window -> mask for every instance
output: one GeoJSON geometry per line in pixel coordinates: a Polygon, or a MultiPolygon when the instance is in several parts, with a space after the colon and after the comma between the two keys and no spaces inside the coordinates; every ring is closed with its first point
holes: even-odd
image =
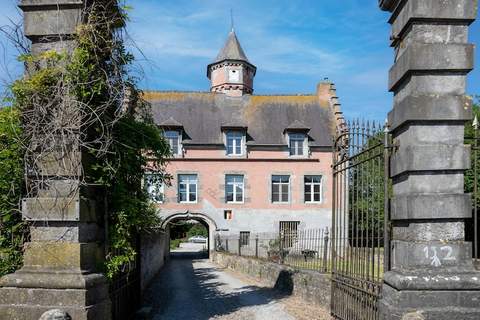
{"type": "Polygon", "coordinates": [[[299,221],[280,221],[279,229],[282,242],[283,248],[287,248],[292,247],[298,237],[298,227],[300,223],[299,221]]]}
{"type": "Polygon", "coordinates": [[[305,134],[299,133],[290,133],[289,136],[289,151],[291,156],[303,156],[305,153],[304,147],[305,145],[305,134]]]}
{"type": "Polygon", "coordinates": [[[197,179],[197,175],[179,175],[178,180],[179,180],[178,185],[178,194],[179,202],[184,203],[193,203],[197,202],[197,185],[198,181],[197,179]]]}
{"type": "Polygon", "coordinates": [[[244,176],[242,175],[226,175],[226,202],[229,203],[243,203],[244,199],[244,176]]]}
{"type": "Polygon", "coordinates": [[[304,177],[304,198],[306,203],[318,203],[322,202],[322,176],[318,175],[310,175],[304,177]]]}
{"type": "Polygon", "coordinates": [[[243,246],[248,246],[250,241],[250,232],[248,231],[241,231],[240,234],[240,245],[243,246]]]}
{"type": "Polygon", "coordinates": [[[242,155],[243,153],[243,139],[244,135],[242,132],[236,131],[231,131],[226,133],[226,137],[227,155],[242,155]]]}
{"type": "Polygon", "coordinates": [[[173,155],[178,155],[180,151],[180,142],[179,131],[165,131],[164,136],[165,138],[168,142],[170,146],[170,149],[173,155]]]}
{"type": "Polygon", "coordinates": [[[153,202],[162,203],[164,202],[164,184],[162,180],[161,181],[161,176],[156,174],[146,174],[144,177],[144,186],[150,198],[153,202]]]}
{"type": "Polygon", "coordinates": [[[286,175],[276,175],[272,176],[272,202],[275,203],[285,203],[289,202],[289,192],[290,180],[290,176],[286,175]]]}

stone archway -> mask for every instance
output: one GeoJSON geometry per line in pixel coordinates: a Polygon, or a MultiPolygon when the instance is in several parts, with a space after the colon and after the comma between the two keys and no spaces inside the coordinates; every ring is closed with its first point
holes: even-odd
{"type": "Polygon", "coordinates": [[[203,224],[208,226],[209,237],[208,238],[208,245],[209,257],[210,255],[210,251],[214,249],[214,232],[218,229],[217,224],[214,219],[207,215],[202,213],[195,213],[187,211],[185,212],[179,212],[170,214],[164,217],[164,220],[162,221],[161,228],[164,229],[168,228],[169,223],[176,220],[195,220],[203,224]]]}

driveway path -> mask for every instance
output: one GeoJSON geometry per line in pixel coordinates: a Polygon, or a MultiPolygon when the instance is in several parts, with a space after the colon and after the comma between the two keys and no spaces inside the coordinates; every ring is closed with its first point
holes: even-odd
{"type": "Polygon", "coordinates": [[[228,320],[261,320],[265,319],[286,320],[295,320],[296,318],[292,316],[285,310],[285,306],[279,301],[282,297],[270,289],[249,285],[218,267],[202,257],[200,252],[194,253],[186,251],[193,248],[190,244],[173,253],[171,259],[156,278],[145,295],[145,304],[154,307],[154,320],[205,320],[209,319],[228,320]]]}

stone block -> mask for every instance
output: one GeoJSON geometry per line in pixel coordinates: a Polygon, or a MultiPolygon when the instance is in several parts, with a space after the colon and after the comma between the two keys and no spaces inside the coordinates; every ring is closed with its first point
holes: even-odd
{"type": "Polygon", "coordinates": [[[393,191],[395,195],[414,194],[425,194],[438,193],[442,194],[457,193],[463,193],[464,187],[464,176],[463,172],[458,172],[454,173],[448,172],[411,172],[407,175],[398,176],[393,182],[393,191]]]}
{"type": "MultiPolygon", "coordinates": [[[[480,290],[480,278],[475,271],[464,271],[458,270],[450,272],[434,273],[422,270],[401,272],[403,271],[389,271],[385,273],[384,281],[388,286],[397,290],[431,290],[434,292],[441,290],[466,290],[480,290]]],[[[449,303],[458,303],[457,299],[455,299],[449,303]]],[[[388,299],[388,295],[384,296],[388,299]]],[[[479,294],[477,291],[477,297],[479,294]]]]}
{"type": "Polygon", "coordinates": [[[37,221],[34,225],[30,226],[30,235],[31,241],[57,241],[80,242],[93,242],[104,239],[103,233],[96,223],[87,223],[65,222],[49,222],[43,223],[37,221]]]}
{"type": "Polygon", "coordinates": [[[459,219],[470,218],[472,214],[471,211],[472,206],[470,194],[451,194],[434,193],[430,194],[414,194],[396,195],[391,200],[391,220],[397,220],[452,219],[459,219]]]}
{"type": "Polygon", "coordinates": [[[81,23],[82,19],[82,10],[84,6],[84,1],[66,0],[61,1],[49,0],[38,1],[30,0],[28,1],[22,1],[20,6],[24,14],[24,31],[27,38],[33,39],[45,36],[56,36],[61,37],[65,35],[70,35],[75,33],[77,25],[81,23]]]}
{"type": "Polygon", "coordinates": [[[469,25],[476,19],[477,7],[475,2],[471,0],[441,1],[437,0],[423,0],[421,1],[408,1],[397,14],[393,15],[389,22],[392,24],[392,34],[393,38],[401,38],[403,33],[415,22],[421,22],[425,23],[429,20],[442,21],[452,24],[462,24],[469,25]]]}
{"type": "Polygon", "coordinates": [[[461,270],[467,271],[468,270],[473,271],[473,266],[471,256],[471,243],[460,241],[455,241],[437,240],[422,242],[420,241],[412,242],[397,240],[391,241],[392,255],[392,270],[422,270],[423,273],[430,271],[439,274],[445,273],[451,270],[458,272],[461,270]]]}
{"type": "Polygon", "coordinates": [[[464,170],[470,168],[470,149],[468,146],[460,145],[408,145],[404,146],[400,144],[398,151],[394,153],[391,159],[391,176],[393,177],[405,173],[415,171],[460,170],[464,170]]]}
{"type": "Polygon", "coordinates": [[[398,130],[392,134],[397,146],[416,145],[463,145],[464,141],[464,127],[463,123],[450,121],[452,122],[438,122],[434,123],[430,122],[412,122],[406,125],[402,130],[398,130]]]}
{"type": "Polygon", "coordinates": [[[70,151],[68,152],[56,152],[46,153],[37,159],[36,160],[36,164],[38,168],[38,175],[45,176],[68,176],[72,177],[77,176],[81,176],[83,173],[82,156],[81,152],[75,151],[70,151]]]}
{"type": "Polygon", "coordinates": [[[24,264],[26,267],[33,268],[55,270],[85,270],[94,271],[100,262],[103,261],[103,251],[97,243],[77,243],[65,242],[44,241],[40,242],[30,242],[25,245],[24,258],[24,264]]]}
{"type": "Polygon", "coordinates": [[[456,121],[454,120],[466,121],[472,119],[472,98],[461,95],[446,95],[442,96],[434,95],[428,95],[412,96],[407,97],[395,105],[393,110],[388,114],[389,123],[391,131],[394,131],[401,126],[410,121],[456,121]]]}
{"type": "Polygon", "coordinates": [[[66,221],[89,222],[94,222],[97,220],[96,211],[96,201],[77,197],[70,198],[27,198],[22,200],[22,215],[25,221],[66,221]]]}
{"type": "Polygon", "coordinates": [[[474,49],[474,45],[470,44],[412,44],[406,49],[402,55],[398,57],[394,65],[390,70],[389,75],[389,87],[390,91],[394,91],[397,86],[410,74],[416,72],[422,73],[423,72],[441,71],[462,73],[466,74],[473,69],[474,49]]]}
{"type": "Polygon", "coordinates": [[[423,242],[430,241],[435,241],[440,238],[444,241],[463,241],[465,238],[465,227],[463,221],[456,221],[434,220],[427,222],[420,220],[416,221],[396,221],[392,228],[391,235],[392,239],[397,240],[416,242],[419,241],[423,242]]]}

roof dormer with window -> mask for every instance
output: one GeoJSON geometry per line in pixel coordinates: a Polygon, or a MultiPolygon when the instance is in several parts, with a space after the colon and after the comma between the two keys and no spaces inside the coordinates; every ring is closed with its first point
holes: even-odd
{"type": "Polygon", "coordinates": [[[284,132],[288,146],[289,154],[290,157],[309,157],[309,154],[308,133],[311,129],[299,121],[296,120],[286,128],[284,132]]]}
{"type": "Polygon", "coordinates": [[[160,126],[163,130],[164,138],[168,143],[173,157],[182,157],[183,155],[182,139],[183,131],[183,125],[171,117],[165,121],[160,124],[160,126]]]}

